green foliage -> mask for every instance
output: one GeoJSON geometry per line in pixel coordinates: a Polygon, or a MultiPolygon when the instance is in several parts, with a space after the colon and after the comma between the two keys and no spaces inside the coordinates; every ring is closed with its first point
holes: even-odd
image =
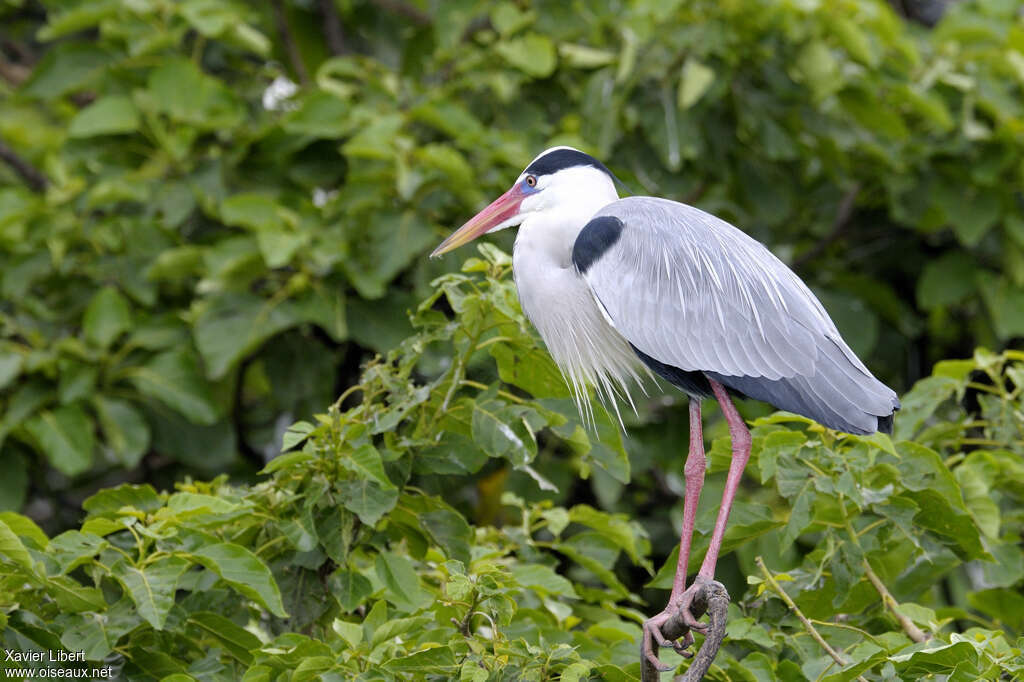
{"type": "Polygon", "coordinates": [[[851,344],[881,376],[899,385],[910,357],[923,358],[910,380],[933,362],[979,344],[997,346],[1024,332],[1024,226],[1019,215],[1024,28],[1012,2],[959,2],[933,32],[903,24],[882,0],[795,3],[635,2],[576,10],[564,3],[443,2],[426,14],[413,6],[336,2],[345,45],[328,49],[318,2],[242,3],[227,0],[0,3],[7,44],[0,73],[0,140],[46,176],[49,187],[38,193],[6,165],[0,166],[0,403],[0,461],[10,474],[0,489],[0,507],[21,509],[32,472],[49,465],[64,476],[31,477],[37,495],[55,497],[91,489],[111,469],[136,467],[148,453],[167,483],[183,472],[252,474],[277,447],[281,424],[309,416],[354,380],[360,358],[390,349],[409,332],[404,313],[446,266],[422,256],[548,144],[569,143],[594,151],[636,191],[688,200],[730,219],[774,248],[813,284],[851,344]]]}
{"type": "MultiPolygon", "coordinates": [[[[49,538],[23,515],[0,513],[0,613],[5,648],[84,650],[91,661],[106,660],[132,679],[263,680],[299,679],[637,680],[640,625],[665,595],[650,590],[653,608],[630,586],[634,569],[650,571],[653,586],[663,587],[676,562],[672,556],[655,575],[649,532],[635,520],[566,499],[539,471],[613,477],[629,472],[621,442],[606,438],[601,456],[516,302],[508,255],[485,245],[463,270],[436,280],[437,291],[411,314],[415,334],[365,368],[360,381],[314,422],[298,422],[285,434],[285,452],[266,466],[262,483],[230,486],[225,479],[179,483],[173,493],[159,493],[149,485],[120,485],[86,499],[82,527],[49,538]]],[[[756,420],[750,487],[734,511],[725,549],[750,565],[746,595],[734,590],[728,637],[708,680],[878,679],[989,679],[1024,673],[1021,609],[1024,470],[1020,457],[1024,354],[978,352],[972,360],[942,363],[906,396],[895,439],[837,434],[787,414],[756,420]],[[782,589],[846,663],[835,665],[781,600],[782,589]],[[913,644],[895,614],[932,637],[913,644]],[[884,585],[894,600],[886,607],[872,580],[884,585]],[[756,569],[750,558],[763,552],[770,568],[756,569]],[[956,586],[950,595],[937,586],[944,580],[956,586]]],[[[709,537],[729,447],[721,437],[710,451],[711,476],[698,519],[697,555],[709,537]]],[[[607,412],[595,405],[598,431],[615,431],[607,412]]]]}

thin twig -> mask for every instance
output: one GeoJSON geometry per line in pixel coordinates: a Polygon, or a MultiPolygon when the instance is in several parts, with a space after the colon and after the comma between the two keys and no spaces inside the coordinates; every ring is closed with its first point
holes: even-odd
{"type": "MultiPolygon", "coordinates": [[[[844,667],[849,664],[845,658],[828,644],[807,617],[803,614],[789,595],[780,587],[772,574],[767,568],[762,557],[758,556],[755,560],[757,566],[774,593],[781,598],[802,623],[807,631],[811,636],[839,666],[844,667]]],[[[858,676],[858,680],[866,682],[862,676],[858,676]]]]}
{"type": "Polygon", "coordinates": [[[432,21],[430,15],[411,4],[398,0],[376,0],[375,4],[384,9],[403,16],[420,25],[429,25],[432,21]]]}
{"type": "Polygon", "coordinates": [[[300,52],[291,32],[281,0],[272,0],[271,4],[277,30],[280,38],[285,47],[290,63],[301,83],[308,86],[310,82],[308,74],[300,52]]]}
{"type": "Polygon", "coordinates": [[[702,180],[695,186],[683,200],[683,203],[690,204],[697,202],[706,192],[710,185],[709,181],[702,180]]]}
{"type": "Polygon", "coordinates": [[[905,633],[915,642],[926,642],[930,637],[920,629],[906,616],[898,612],[896,608],[898,603],[886,587],[879,577],[873,570],[866,559],[862,561],[864,569],[868,578],[880,595],[886,608],[890,610],[900,624],[905,633]]]}
{"type": "Polygon", "coordinates": [[[323,28],[327,44],[332,54],[336,56],[345,54],[346,52],[344,33],[340,17],[337,10],[334,0],[319,0],[319,7],[323,22],[323,28]]]}
{"type": "Polygon", "coordinates": [[[856,200],[862,188],[862,184],[858,181],[845,194],[840,201],[830,232],[807,251],[802,254],[792,263],[792,267],[796,269],[821,255],[827,247],[837,240],[842,234],[847,226],[852,215],[856,200]]]}
{"type": "MultiPolygon", "coordinates": [[[[700,682],[712,664],[725,636],[728,607],[730,598],[724,586],[715,580],[702,584],[690,608],[690,612],[696,618],[700,618],[706,611],[710,617],[704,642],[684,674],[675,677],[673,682],[700,682]]],[[[669,641],[675,641],[684,636],[689,630],[684,621],[680,610],[661,626],[661,632],[669,641]]],[[[660,673],[641,651],[642,666],[641,671],[641,682],[657,682],[660,678],[660,673]]]]}
{"type": "Polygon", "coordinates": [[[0,54],[0,77],[16,87],[21,85],[28,78],[32,70],[25,66],[4,60],[0,54]]]}
{"type": "Polygon", "coordinates": [[[40,193],[46,190],[49,182],[45,175],[20,156],[11,148],[2,141],[0,141],[0,159],[13,169],[32,190],[40,193]]]}

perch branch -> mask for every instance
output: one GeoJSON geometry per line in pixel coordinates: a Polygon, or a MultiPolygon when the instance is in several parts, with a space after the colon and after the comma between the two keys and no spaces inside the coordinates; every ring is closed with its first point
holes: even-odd
{"type": "MultiPolygon", "coordinates": [[[[706,612],[709,616],[709,623],[704,642],[685,673],[674,678],[674,682],[699,682],[711,666],[725,636],[727,621],[727,612],[730,598],[724,586],[715,580],[704,584],[695,597],[690,610],[693,616],[698,618],[706,612]]],[[[661,630],[666,639],[673,641],[683,637],[689,630],[680,611],[662,625],[661,630]]],[[[642,682],[657,682],[660,678],[660,672],[647,660],[642,651],[641,659],[642,663],[641,676],[642,682]]]]}
{"type": "Polygon", "coordinates": [[[863,566],[868,578],[880,595],[886,608],[890,610],[900,624],[905,633],[915,642],[922,642],[926,641],[930,638],[908,618],[897,611],[896,607],[898,603],[875,572],[873,570],[867,560],[863,560],[863,566]]]}
{"type": "Polygon", "coordinates": [[[0,159],[13,169],[31,189],[37,192],[43,192],[48,187],[49,182],[45,175],[24,159],[5,143],[0,140],[0,159]]]}

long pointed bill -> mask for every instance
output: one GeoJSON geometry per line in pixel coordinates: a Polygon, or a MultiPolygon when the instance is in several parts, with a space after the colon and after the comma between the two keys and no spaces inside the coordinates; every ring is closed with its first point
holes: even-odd
{"type": "Polygon", "coordinates": [[[431,258],[436,257],[461,246],[492,230],[510,226],[519,213],[520,205],[526,196],[517,184],[497,199],[453,233],[446,239],[431,253],[431,258]]]}

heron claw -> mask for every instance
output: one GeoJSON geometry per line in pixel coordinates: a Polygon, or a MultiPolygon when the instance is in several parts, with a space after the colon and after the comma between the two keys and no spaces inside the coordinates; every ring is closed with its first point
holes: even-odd
{"type": "Polygon", "coordinates": [[[694,643],[693,635],[687,631],[679,641],[668,640],[661,631],[661,626],[671,618],[676,612],[678,608],[671,605],[663,611],[645,622],[643,626],[643,649],[646,660],[657,669],[662,672],[668,672],[674,668],[663,663],[658,659],[655,646],[662,648],[670,648],[685,658],[691,658],[694,654],[686,650],[694,643]]]}
{"type": "Polygon", "coordinates": [[[693,657],[694,653],[687,649],[694,644],[694,639],[691,632],[686,632],[682,639],[670,643],[671,646],[676,653],[683,657],[688,659],[693,657]]]}
{"type": "Polygon", "coordinates": [[[699,577],[675,600],[670,602],[663,611],[645,622],[643,626],[643,648],[644,656],[648,662],[662,672],[666,672],[672,668],[661,663],[657,656],[655,644],[661,648],[670,648],[685,658],[691,658],[694,654],[688,650],[694,643],[693,631],[704,633],[708,630],[708,625],[697,620],[690,610],[696,596],[710,579],[699,577]],[[671,618],[679,613],[688,630],[679,640],[673,641],[666,639],[660,628],[671,618]]]}

